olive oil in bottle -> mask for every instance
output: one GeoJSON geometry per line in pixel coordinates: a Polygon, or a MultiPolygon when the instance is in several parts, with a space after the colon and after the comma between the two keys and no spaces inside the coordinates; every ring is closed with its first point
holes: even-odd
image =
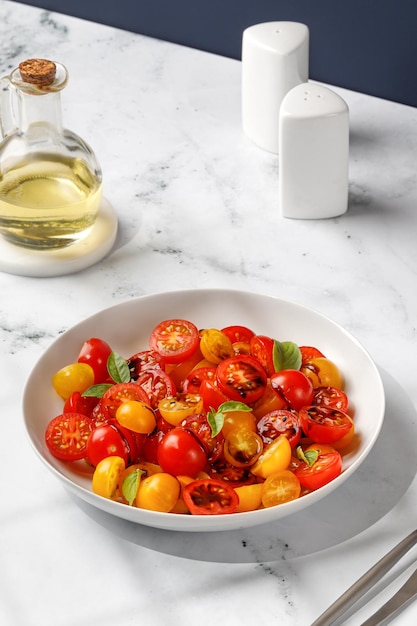
{"type": "Polygon", "coordinates": [[[82,159],[63,157],[52,155],[43,155],[41,159],[32,157],[24,160],[15,167],[8,170],[4,176],[0,176],[0,232],[7,241],[26,247],[42,249],[63,247],[75,242],[86,236],[94,224],[99,206],[102,188],[101,183],[82,159]]]}

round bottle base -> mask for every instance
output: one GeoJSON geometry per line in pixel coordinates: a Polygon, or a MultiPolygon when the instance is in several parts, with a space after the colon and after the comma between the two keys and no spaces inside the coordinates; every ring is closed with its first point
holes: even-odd
{"type": "Polygon", "coordinates": [[[0,237],[0,271],[16,275],[31,277],[51,277],[69,274],[77,272],[93,265],[105,257],[113,247],[116,238],[118,223],[116,213],[112,205],[103,197],[100,206],[95,223],[89,234],[82,240],[64,248],[49,250],[35,250],[14,245],[0,237]]]}

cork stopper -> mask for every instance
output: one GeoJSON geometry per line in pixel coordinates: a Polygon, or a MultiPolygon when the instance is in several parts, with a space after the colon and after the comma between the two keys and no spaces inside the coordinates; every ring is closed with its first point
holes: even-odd
{"type": "Polygon", "coordinates": [[[44,59],[29,59],[19,64],[19,69],[22,80],[27,83],[42,87],[50,85],[54,82],[56,74],[56,66],[54,62],[44,59]]]}

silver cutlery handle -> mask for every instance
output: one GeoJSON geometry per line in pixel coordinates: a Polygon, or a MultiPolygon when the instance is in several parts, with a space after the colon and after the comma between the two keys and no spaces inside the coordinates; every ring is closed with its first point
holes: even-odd
{"type": "Polygon", "coordinates": [[[405,538],[383,557],[356,582],[341,596],[320,616],[310,626],[329,626],[341,615],[349,608],[392,568],[395,563],[417,543],[417,528],[405,538]]]}
{"type": "Polygon", "coordinates": [[[417,594],[417,569],[414,572],[406,582],[391,599],[386,602],[382,607],[363,623],[362,626],[380,626],[389,622],[404,609],[410,604],[417,594]]]}

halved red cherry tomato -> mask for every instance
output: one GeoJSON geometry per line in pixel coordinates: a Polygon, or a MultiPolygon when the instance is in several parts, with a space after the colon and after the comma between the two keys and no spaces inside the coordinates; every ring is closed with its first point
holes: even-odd
{"type": "Polygon", "coordinates": [[[175,384],[169,375],[163,370],[159,368],[154,368],[143,372],[134,384],[136,384],[144,390],[150,402],[151,406],[155,409],[157,408],[160,401],[164,398],[174,396],[176,392],[175,384]]]}
{"type": "Polygon", "coordinates": [[[92,419],[85,415],[78,413],[64,413],[53,418],[48,425],[45,434],[45,441],[49,451],[57,458],[64,461],[74,461],[82,459],[87,456],[87,442],[90,435],[94,428],[94,423],[92,419]]]}
{"type": "Polygon", "coordinates": [[[219,458],[223,450],[224,434],[221,432],[215,437],[212,436],[212,430],[207,420],[207,416],[203,413],[190,415],[180,423],[180,426],[194,433],[202,444],[205,449],[209,463],[213,463],[219,458]]]}
{"type": "Polygon", "coordinates": [[[153,350],[146,350],[137,353],[129,358],[127,362],[129,368],[132,381],[136,381],[142,373],[150,369],[159,368],[163,369],[163,360],[161,355],[157,352],[153,350]]]}
{"type": "Polygon", "coordinates": [[[310,405],[312,401],[314,388],[312,383],[308,377],[299,370],[291,369],[287,369],[274,373],[271,377],[271,385],[278,395],[286,401],[290,407],[298,411],[304,406],[310,405]]]}
{"type": "Polygon", "coordinates": [[[265,370],[269,378],[275,371],[273,359],[273,354],[274,340],[268,336],[260,335],[255,335],[250,341],[250,350],[252,355],[257,358],[265,370]]]}
{"type": "Polygon", "coordinates": [[[201,383],[205,380],[209,380],[213,381],[216,377],[216,367],[198,367],[190,372],[183,382],[183,391],[187,393],[196,394],[200,394],[201,383]]]}
{"type": "Polygon", "coordinates": [[[80,392],[77,391],[72,393],[65,403],[63,410],[64,413],[80,413],[84,415],[91,416],[95,407],[99,403],[99,398],[95,397],[87,396],[82,396],[80,392]]]}
{"type": "Polygon", "coordinates": [[[97,384],[105,382],[109,377],[107,366],[107,362],[112,350],[112,349],[108,343],[101,339],[93,337],[89,339],[83,344],[78,357],[78,362],[87,364],[91,366],[94,372],[94,383],[97,384]]]}
{"type": "Polygon", "coordinates": [[[324,387],[319,387],[315,388],[312,401],[312,405],[335,408],[346,413],[348,410],[349,403],[347,394],[340,389],[333,387],[328,386],[324,387]]]}
{"type": "Polygon", "coordinates": [[[202,479],[190,483],[183,488],[183,498],[186,505],[191,514],[196,515],[213,515],[234,513],[237,509],[239,502],[238,496],[234,489],[224,482],[213,479],[202,479]]]}
{"type": "Polygon", "coordinates": [[[323,452],[319,451],[318,459],[310,466],[304,462],[293,472],[298,479],[302,487],[309,490],[315,490],[334,480],[342,472],[342,459],[339,451],[333,450],[334,451],[323,452]]]}
{"type": "Polygon", "coordinates": [[[267,382],[267,376],[265,371],[257,359],[249,355],[238,355],[226,359],[220,362],[217,368],[216,377],[220,390],[232,400],[238,401],[242,401],[248,404],[255,401],[261,397],[265,390],[267,382]]]}
{"type": "Polygon", "coordinates": [[[207,466],[207,455],[202,445],[199,440],[192,432],[177,426],[166,433],[159,444],[157,454],[158,464],[162,467],[163,471],[175,475],[184,475],[194,477],[207,466]]]}
{"type": "Polygon", "coordinates": [[[330,444],[344,437],[351,429],[353,422],[349,415],[337,409],[323,406],[309,406],[301,409],[299,415],[301,426],[305,435],[317,443],[330,444]]]}
{"type": "Polygon", "coordinates": [[[265,445],[268,444],[281,434],[284,434],[288,439],[292,448],[296,446],[300,440],[301,434],[301,429],[300,422],[297,412],[285,409],[272,411],[260,419],[257,424],[257,429],[265,445]]]}
{"type": "Polygon", "coordinates": [[[136,383],[130,382],[132,383],[118,383],[113,385],[105,391],[99,403],[99,408],[105,422],[106,421],[116,420],[116,413],[117,409],[122,402],[129,400],[133,400],[150,404],[149,398],[143,388],[136,383]]]}
{"type": "Polygon", "coordinates": [[[256,481],[255,475],[250,471],[250,467],[237,467],[232,465],[225,460],[222,455],[218,460],[210,465],[209,470],[209,474],[214,478],[230,485],[234,487],[252,484],[256,481]]]}
{"type": "Polygon", "coordinates": [[[200,339],[197,327],[192,323],[186,320],[178,319],[171,319],[162,322],[155,327],[151,332],[149,344],[151,349],[157,351],[162,357],[166,363],[174,364],[179,363],[189,358],[199,346],[200,339]]]}
{"type": "Polygon", "coordinates": [[[221,329],[221,331],[231,340],[232,344],[237,343],[243,343],[248,344],[255,333],[252,330],[245,326],[237,325],[232,325],[221,329]]]}

